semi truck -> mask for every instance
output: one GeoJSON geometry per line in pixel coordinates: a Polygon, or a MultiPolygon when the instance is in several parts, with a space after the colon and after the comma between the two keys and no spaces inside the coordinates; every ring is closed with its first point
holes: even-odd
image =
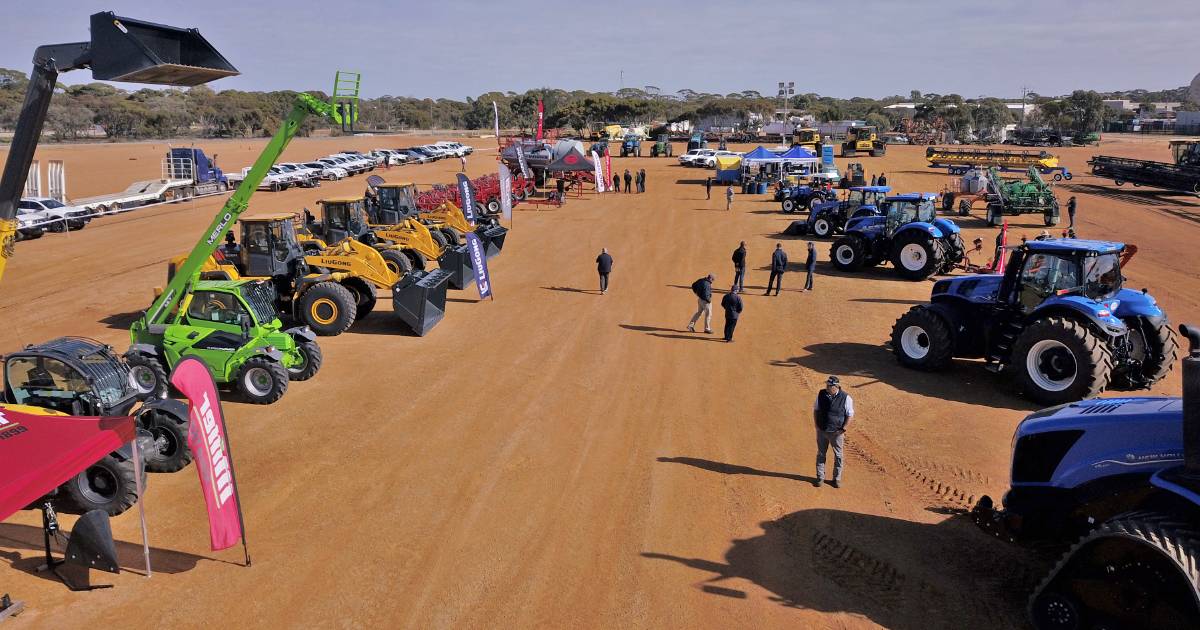
{"type": "Polygon", "coordinates": [[[171,148],[163,159],[160,178],[135,182],[121,192],[75,200],[74,206],[86,208],[92,215],[110,214],[136,207],[225,192],[229,189],[229,179],[215,163],[216,154],[211,159],[199,148],[171,148]]]}

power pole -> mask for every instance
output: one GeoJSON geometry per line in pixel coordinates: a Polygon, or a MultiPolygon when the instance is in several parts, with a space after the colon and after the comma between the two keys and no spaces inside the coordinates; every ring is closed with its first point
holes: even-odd
{"type": "Polygon", "coordinates": [[[1020,127],[1024,129],[1025,125],[1026,101],[1028,91],[1027,86],[1023,86],[1022,89],[1021,110],[1020,127]]]}
{"type": "Polygon", "coordinates": [[[619,77],[620,89],[624,89],[623,78],[623,69],[619,69],[619,77]]]}

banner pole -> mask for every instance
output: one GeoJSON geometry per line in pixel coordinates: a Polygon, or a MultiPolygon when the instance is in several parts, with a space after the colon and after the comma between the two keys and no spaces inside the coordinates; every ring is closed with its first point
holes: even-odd
{"type": "Polygon", "coordinates": [[[140,451],[138,447],[136,433],[136,420],[135,423],[135,436],[132,442],[132,454],[134,463],[135,475],[135,486],[138,493],[138,504],[143,546],[144,559],[146,568],[146,577],[149,579],[152,575],[145,512],[145,491],[142,479],[142,465],[140,451]]]}

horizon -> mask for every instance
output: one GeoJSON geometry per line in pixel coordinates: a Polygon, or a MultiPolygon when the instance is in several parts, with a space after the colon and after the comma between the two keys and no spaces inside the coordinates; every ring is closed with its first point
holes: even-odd
{"type": "MultiPolygon", "coordinates": [[[[755,12],[722,13],[727,5],[673,0],[650,6],[619,0],[607,8],[602,21],[580,11],[586,27],[562,30],[566,37],[526,26],[543,5],[523,0],[497,5],[408,5],[392,19],[366,20],[391,8],[382,0],[346,0],[342,14],[353,18],[285,21],[289,13],[304,17],[328,6],[311,0],[272,0],[191,16],[197,5],[173,0],[145,7],[129,1],[109,3],[116,15],[196,29],[243,74],[208,84],[214,91],[328,90],[337,69],[363,73],[363,97],[394,96],[462,100],[490,92],[521,92],[543,88],[605,92],[654,86],[670,96],[683,89],[722,95],[751,90],[772,98],[780,81],[796,83],[795,91],[839,98],[906,96],[911,91],[1016,100],[1024,88],[1043,96],[1059,96],[1078,89],[1111,92],[1139,89],[1158,91],[1187,86],[1198,69],[1160,60],[1200,58],[1200,46],[1189,30],[1200,17],[1200,3],[1164,0],[1153,15],[1134,14],[1112,24],[1104,20],[1128,5],[1111,0],[1089,3],[1086,14],[1065,6],[1042,7],[1035,19],[1024,7],[944,7],[930,0],[899,4],[869,0],[861,6],[871,25],[857,28],[833,6],[799,6],[783,0],[760,1],[755,12]],[[329,54],[330,43],[344,44],[345,54],[329,54]],[[915,45],[879,46],[903,41],[911,31],[915,45]],[[453,32],[465,37],[465,46],[452,47],[453,32]],[[882,59],[892,63],[888,70],[876,70],[882,59]],[[766,67],[769,59],[787,60],[766,67]]],[[[26,16],[0,24],[0,66],[28,73],[37,45],[85,40],[95,4],[66,0],[57,4],[23,7],[26,16]]],[[[61,74],[60,82],[70,85],[92,82],[89,70],[61,74]]],[[[131,92],[138,84],[112,83],[131,92]]]]}

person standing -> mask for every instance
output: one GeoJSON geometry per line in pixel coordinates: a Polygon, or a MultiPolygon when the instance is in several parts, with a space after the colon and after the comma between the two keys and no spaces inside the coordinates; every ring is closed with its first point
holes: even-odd
{"type": "Polygon", "coordinates": [[[609,275],[611,272],[613,260],[606,248],[602,248],[600,255],[596,258],[597,270],[599,277],[600,290],[602,294],[606,294],[609,282],[609,275]]]}
{"type": "Polygon", "coordinates": [[[613,191],[617,193],[621,192],[621,183],[620,174],[614,173],[612,177],[613,185],[613,191]]]}
{"type": "Polygon", "coordinates": [[[831,376],[827,379],[826,386],[817,396],[813,408],[817,446],[815,487],[820,487],[824,480],[827,451],[832,446],[834,457],[834,469],[831,484],[834,488],[839,488],[843,469],[844,434],[854,414],[853,399],[841,388],[839,377],[831,376]]]}
{"type": "Polygon", "coordinates": [[[728,212],[731,208],[731,205],[734,197],[734,193],[732,185],[727,186],[726,195],[727,205],[726,209],[728,212]]]}
{"type": "Polygon", "coordinates": [[[1067,206],[1067,211],[1069,219],[1069,224],[1068,229],[1073,229],[1075,221],[1077,202],[1075,196],[1071,196],[1068,201],[1067,206]]]}
{"type": "Polygon", "coordinates": [[[769,280],[764,295],[770,295],[772,285],[775,285],[775,295],[778,296],[781,290],[782,284],[782,277],[786,270],[788,260],[781,243],[777,243],[771,258],[771,266],[769,280]]]}
{"type": "Polygon", "coordinates": [[[562,178],[556,178],[556,190],[559,200],[562,200],[565,196],[565,180],[562,178]]]}
{"type": "Polygon", "coordinates": [[[741,241],[739,247],[735,249],[732,256],[732,260],[734,267],[734,272],[733,292],[744,292],[744,284],[745,268],[747,251],[745,242],[741,241]]]}
{"type": "Polygon", "coordinates": [[[877,176],[873,175],[871,179],[870,186],[876,186],[877,184],[877,176]]]}
{"type": "Polygon", "coordinates": [[[743,303],[740,297],[736,292],[736,285],[734,285],[729,292],[723,297],[721,306],[723,307],[725,316],[724,329],[724,338],[725,342],[729,343],[733,341],[733,334],[739,319],[740,314],[743,309],[743,303]]]}
{"type": "Polygon", "coordinates": [[[887,179],[885,173],[880,173],[877,183],[878,186],[887,186],[887,179]]]}
{"type": "Polygon", "coordinates": [[[625,168],[624,175],[624,182],[625,186],[624,193],[631,193],[632,176],[629,170],[625,168]]]}
{"type": "Polygon", "coordinates": [[[646,172],[644,168],[639,169],[638,178],[639,176],[639,193],[645,193],[646,176],[646,172]]]}
{"type": "Polygon", "coordinates": [[[708,177],[705,181],[706,193],[706,200],[711,200],[712,177],[708,177]]]}
{"type": "Polygon", "coordinates": [[[464,172],[465,173],[467,163],[467,159],[465,155],[461,155],[459,156],[461,167],[461,168],[460,172],[464,172]]]}
{"type": "Polygon", "coordinates": [[[817,255],[814,243],[810,241],[807,245],[807,256],[805,266],[807,275],[805,285],[802,291],[809,291],[813,289],[813,277],[816,265],[817,255]]]}
{"type": "Polygon", "coordinates": [[[711,304],[712,290],[712,284],[715,279],[714,275],[710,273],[706,276],[695,281],[691,286],[693,293],[697,296],[698,304],[697,310],[692,317],[687,327],[689,332],[695,332],[695,324],[702,315],[704,318],[704,333],[711,333],[711,322],[712,308],[711,304]]]}

